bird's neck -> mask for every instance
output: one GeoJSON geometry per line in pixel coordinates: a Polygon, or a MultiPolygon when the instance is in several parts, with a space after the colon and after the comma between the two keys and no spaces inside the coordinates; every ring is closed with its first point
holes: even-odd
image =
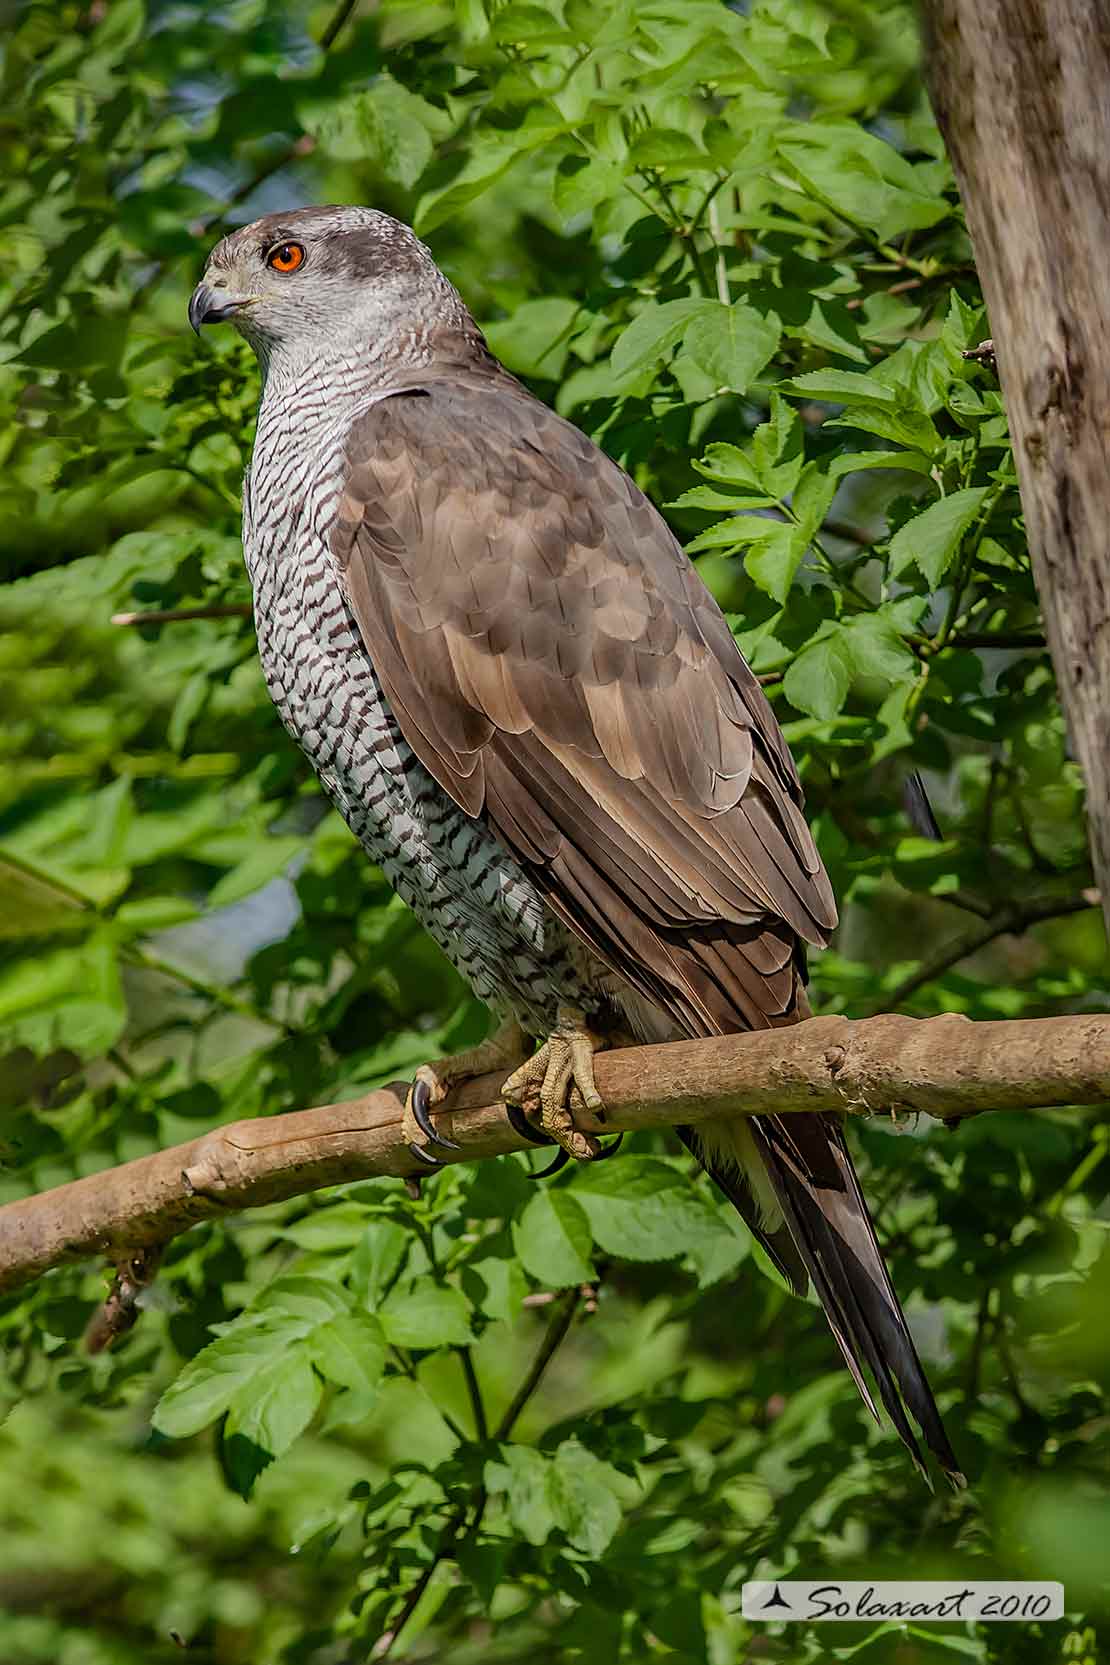
{"type": "Polygon", "coordinates": [[[423,368],[431,360],[417,338],[380,342],[362,335],[320,343],[315,351],[259,350],[262,379],[261,407],[277,402],[286,407],[328,405],[334,411],[348,405],[356,405],[366,392],[395,385],[399,375],[423,368]]]}

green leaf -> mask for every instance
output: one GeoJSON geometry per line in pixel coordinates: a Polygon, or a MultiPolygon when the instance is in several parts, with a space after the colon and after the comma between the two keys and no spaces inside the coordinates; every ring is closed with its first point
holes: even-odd
{"type": "Polygon", "coordinates": [[[470,1308],[463,1294],[453,1287],[435,1283],[429,1274],[393,1288],[380,1309],[379,1316],[386,1339],[396,1345],[421,1349],[431,1349],[449,1345],[466,1345],[471,1339],[470,1308]]]}
{"type": "Polygon", "coordinates": [[[932,188],[928,173],[917,170],[891,146],[853,122],[824,122],[807,126],[795,125],[779,145],[779,156],[808,194],[842,214],[852,224],[868,228],[883,242],[909,231],[935,226],[952,212],[946,198],[932,188]]]}
{"type": "Polygon", "coordinates": [[[308,1338],[312,1362],[325,1379],[337,1385],[364,1393],[376,1387],[384,1373],[386,1353],[383,1326],[369,1313],[348,1312],[318,1326],[308,1338]]]}
{"type": "Polygon", "coordinates": [[[175,895],[152,895],[121,904],[114,916],[116,923],[125,928],[128,934],[137,935],[160,931],[196,918],[200,910],[187,897],[175,895]]]}
{"type": "Polygon", "coordinates": [[[249,854],[214,885],[208,896],[207,905],[212,910],[226,906],[259,890],[273,879],[285,874],[294,858],[306,849],[306,839],[294,836],[266,836],[259,840],[249,854]]]}
{"type": "Polygon", "coordinates": [[[599,203],[617,195],[623,184],[624,170],[618,163],[597,159],[592,160],[576,155],[563,157],[555,174],[552,187],[553,200],[558,213],[568,220],[592,211],[599,203]]]}
{"type": "Polygon", "coordinates": [[[581,1203],[566,1189],[541,1190],[530,1199],[518,1220],[513,1222],[513,1238],[520,1260],[533,1278],[550,1287],[572,1286],[588,1281],[595,1275],[589,1259],[593,1241],[588,1217],[581,1203]]]}
{"type": "Polygon", "coordinates": [[[0,962],[0,1045],[22,1043],[43,1054],[56,1047],[68,1047],[83,1058],[102,1054],[115,1044],[126,1025],[127,1011],[118,963],[118,944],[111,926],[92,930],[83,941],[32,955],[24,954],[0,962]]]}
{"type": "Polygon", "coordinates": [[[728,306],[715,301],[693,316],[686,327],[683,338],[685,348],[698,366],[707,373],[718,387],[744,392],[764,368],[779,344],[781,328],[777,320],[765,316],[742,302],[728,306]]]}
{"type": "Polygon", "coordinates": [[[652,303],[643,309],[617,340],[611,355],[611,369],[616,376],[625,377],[655,365],[682,339],[691,321],[700,314],[710,313],[719,303],[693,298],[684,298],[660,304],[652,303]]]}
{"type": "Polygon", "coordinates": [[[666,507],[733,511],[744,509],[774,506],[775,500],[762,493],[726,492],[708,486],[699,486],[686,491],[678,498],[668,503],[666,507]]]}
{"type": "Polygon", "coordinates": [[[791,498],[791,507],[806,543],[810,542],[819,530],[831,505],[836,489],[835,481],[815,461],[805,464],[791,498]]]}
{"type": "Polygon", "coordinates": [[[368,1331],[348,1328],[325,1335],[349,1311],[345,1291],[321,1279],[295,1276],[275,1281],[253,1307],[222,1328],[222,1333],[189,1363],[162,1396],[152,1417],[153,1425],[169,1438],[187,1438],[226,1413],[225,1460],[232,1483],[246,1496],[261,1469],[285,1451],[315,1413],[323,1387],[313,1365],[318,1336],[324,1336],[320,1346],[335,1368],[353,1374],[351,1363],[341,1363],[346,1348],[361,1336],[368,1345],[367,1367],[373,1372],[376,1338],[368,1331]]]}
{"type": "Polygon", "coordinates": [[[722,1216],[686,1175],[658,1158],[630,1156],[614,1162],[579,1170],[571,1193],[585,1212],[595,1241],[605,1253],[627,1259],[650,1261],[677,1258],[689,1252],[695,1244],[708,1245],[733,1236],[722,1216]]]}
{"type": "Polygon", "coordinates": [[[439,126],[442,120],[438,111],[388,76],[382,76],[364,96],[360,112],[367,143],[367,154],[376,160],[385,175],[407,189],[416,183],[432,158],[434,147],[429,125],[439,126]]]}
{"type": "Polygon", "coordinates": [[[474,1263],[463,1271],[463,1281],[469,1291],[468,1277],[474,1277],[480,1286],[476,1292],[476,1304],[485,1316],[503,1322],[511,1322],[519,1316],[528,1288],[523,1271],[515,1258],[488,1257],[474,1263]]]}
{"type": "Polygon", "coordinates": [[[890,541],[890,568],[892,575],[897,576],[912,562],[916,564],[931,587],[937,588],[959,549],[962,539],[979,514],[988,488],[972,487],[957,491],[932,504],[900,528],[890,541]]]}
{"type": "Polygon", "coordinates": [[[783,686],[786,697],[796,708],[822,720],[830,720],[842,710],[851,682],[852,663],[848,648],[840,633],[826,637],[808,646],[793,660],[786,673],[783,686]]]}
{"type": "Polygon", "coordinates": [[[600,1557],[609,1546],[621,1523],[622,1509],[613,1489],[617,1474],[609,1465],[601,1461],[576,1440],[561,1442],[547,1473],[547,1495],[555,1522],[565,1533],[571,1544],[594,1559],[600,1557]]]}
{"type": "Polygon", "coordinates": [[[862,363],[867,362],[867,354],[859,342],[856,328],[851,315],[842,303],[813,301],[806,323],[788,330],[790,335],[817,347],[862,363]]]}
{"type": "Polygon", "coordinates": [[[161,1397],[152,1417],[153,1427],[170,1438],[188,1438],[225,1413],[240,1388],[249,1384],[286,1350],[289,1338],[288,1327],[277,1317],[261,1323],[257,1318],[236,1321],[222,1336],[201,1351],[182,1371],[161,1397]]]}
{"type": "Polygon", "coordinates": [[[828,471],[833,478],[838,479],[847,474],[870,469],[901,469],[925,475],[929,474],[933,466],[928,456],[911,450],[893,451],[869,451],[845,454],[832,458],[828,465],[828,471]]]}
{"type": "Polygon", "coordinates": [[[918,410],[908,410],[885,406],[878,403],[861,404],[848,407],[840,416],[827,421],[826,428],[853,428],[906,447],[910,451],[920,451],[930,458],[935,457],[942,445],[939,433],[928,415],[918,410]]]}
{"type": "Polygon", "coordinates": [[[259,1473],[271,1462],[284,1454],[307,1426],[317,1409],[324,1389],[307,1353],[301,1347],[279,1352],[252,1375],[248,1392],[238,1392],[231,1401],[223,1433],[225,1460],[233,1486],[244,1496],[248,1496],[259,1473]]]}
{"type": "Polygon", "coordinates": [[[761,474],[753,459],[734,445],[720,442],[710,445],[702,458],[693,464],[696,471],[710,479],[755,489],[761,489],[761,474]]]}
{"type": "Polygon", "coordinates": [[[412,1240],[411,1233],[394,1221],[381,1219],[369,1223],[354,1255],[351,1274],[351,1284],[357,1299],[369,1309],[374,1310],[400,1271],[412,1240]]]}
{"type": "Polygon", "coordinates": [[[304,1335],[312,1325],[323,1322],[350,1310],[350,1298],[342,1286],[328,1278],[294,1273],[278,1278],[262,1290],[245,1315],[244,1320],[260,1314],[266,1316],[275,1311],[289,1327],[301,1326],[304,1335]]]}
{"type": "Polygon", "coordinates": [[[853,404],[896,403],[897,394],[895,390],[865,373],[830,369],[823,369],[792,377],[782,385],[792,391],[820,401],[849,406],[853,404]]]}
{"type": "Polygon", "coordinates": [[[767,522],[772,529],[752,544],[745,558],[745,569],[758,587],[780,604],[784,603],[809,543],[805,529],[785,522],[767,522]]]}
{"type": "Polygon", "coordinates": [[[491,1496],[503,1498],[510,1525],[528,1544],[539,1545],[546,1541],[556,1522],[547,1491],[549,1460],[535,1449],[518,1445],[501,1445],[500,1460],[489,1459],[484,1466],[483,1476],[485,1488],[491,1496]]]}
{"type": "Polygon", "coordinates": [[[854,616],[844,624],[842,640],[846,646],[855,670],[861,675],[881,678],[890,681],[898,681],[915,675],[916,661],[912,652],[906,645],[892,620],[882,612],[854,616]]]}
{"type": "Polygon", "coordinates": [[[131,779],[121,775],[116,781],[93,796],[89,805],[89,824],[84,853],[90,865],[110,866],[120,864],[123,860],[128,835],[134,819],[131,779]]]}
{"type": "Polygon", "coordinates": [[[510,319],[485,325],[484,332],[491,349],[509,369],[518,375],[556,380],[562,373],[568,355],[571,330],[582,309],[576,301],[559,297],[550,297],[526,303],[517,309],[510,319]]]}
{"type": "Polygon", "coordinates": [[[549,144],[566,132],[568,124],[550,105],[536,104],[519,127],[507,131],[484,129],[473,140],[468,158],[460,173],[446,186],[434,189],[421,198],[415,215],[415,228],[422,237],[437,228],[486,191],[517,161],[527,157],[532,151],[549,144]]]}
{"type": "Polygon", "coordinates": [[[752,436],[751,451],[761,485],[779,500],[788,496],[795,488],[804,464],[802,428],[799,415],[776,389],[770,399],[770,420],[758,426],[752,436]]]}
{"type": "Polygon", "coordinates": [[[711,549],[748,547],[744,565],[751,579],[766,593],[781,604],[785,602],[796,572],[804,556],[810,540],[804,527],[771,516],[739,515],[716,523],[686,545],[687,553],[692,554],[711,549]]]}

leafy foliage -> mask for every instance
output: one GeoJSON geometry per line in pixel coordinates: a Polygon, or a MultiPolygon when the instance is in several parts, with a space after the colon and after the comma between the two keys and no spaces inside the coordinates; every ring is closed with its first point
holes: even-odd
{"type": "MultiPolygon", "coordinates": [[[[417,223],[511,368],[618,457],[670,516],[766,686],[798,762],[845,923],[812,972],[820,1008],[1017,1017],[1108,1006],[1105,942],[1089,895],[1080,780],[1068,752],[1029,571],[1006,418],[993,372],[965,354],[989,332],[950,173],[920,92],[912,18],[902,0],[550,1],[385,0],[378,6],[28,2],[12,8],[3,60],[6,266],[0,288],[0,562],[0,1199],[16,1197],[190,1137],[214,1123],[353,1095],[480,1035],[485,1017],[338,823],[271,712],[256,662],[238,539],[238,484],[251,441],[256,373],[241,344],[187,334],[185,299],[219,227],[295,201],[368,200],[417,223]],[[901,787],[922,770],[945,837],[906,821],[901,787]],[[168,610],[202,616],[121,626],[112,615],[168,610]]],[[[103,1286],[93,1271],[59,1270],[0,1306],[8,1419],[0,1431],[0,1652],[15,1665],[118,1665],[179,1657],[174,1632],[210,1660],[311,1665],[364,1657],[386,1631],[418,1656],[823,1660],[820,1633],[754,1631],[739,1616],[739,1584],[766,1571],[1064,1578],[1072,1620],[1060,1627],[836,1632],[834,1654],[879,1660],[1096,1658],[1107,1602],[1106,1117],[1068,1111],[904,1132],[869,1125],[857,1137],[864,1182],[972,1486],[967,1496],[929,1500],[893,1439],[869,1426],[815,1306],[791,1299],[740,1226],[661,1136],[640,1136],[630,1157],[532,1189],[521,1158],[438,1174],[415,1200],[396,1181],[357,1185],[197,1228],[171,1245],[147,1312],[125,1345],[90,1359],[78,1339],[103,1286]]]]}

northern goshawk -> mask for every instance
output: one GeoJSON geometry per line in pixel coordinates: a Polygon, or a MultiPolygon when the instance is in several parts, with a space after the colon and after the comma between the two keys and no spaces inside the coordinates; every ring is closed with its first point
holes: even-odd
{"type": "MultiPolygon", "coordinates": [[[[323,207],[271,215],[227,237],[213,250],[188,310],[193,325],[230,320],[258,354],[264,380],[242,522],[262,666],[275,706],[354,834],[502,1025],[483,1047],[419,1070],[405,1110],[405,1131],[419,1154],[438,1139],[428,1111],[460,1077],[511,1066],[504,1094],[577,1158],[597,1156],[597,1140],[574,1127],[571,1103],[600,1107],[591,1060],[600,1045],[675,1040],[789,1024],[806,1015],[804,945],[824,943],[835,922],[834,897],[804,818],[798,777],[772,712],[720,612],[660,515],[614,460],[533,396],[494,360],[466,306],[410,229],[365,207],[323,207]]],[[[808,1113],[723,1120],[683,1135],[797,1292],[813,1282],[851,1373],[874,1414],[862,1367],[870,1369],[898,1433],[921,1465],[907,1406],[943,1468],[958,1480],[956,1461],[881,1257],[837,1117],[808,1113]]]]}

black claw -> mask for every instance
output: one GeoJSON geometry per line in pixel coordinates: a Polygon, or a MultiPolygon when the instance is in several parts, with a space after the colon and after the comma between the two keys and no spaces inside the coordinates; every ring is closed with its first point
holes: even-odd
{"type": "Polygon", "coordinates": [[[569,1154],[565,1148],[560,1148],[556,1156],[544,1169],[531,1173],[527,1177],[532,1180],[538,1181],[551,1177],[563,1168],[570,1160],[569,1154]]]}
{"type": "Polygon", "coordinates": [[[553,1146],[556,1141],[534,1125],[518,1106],[506,1104],[505,1111],[508,1121],[514,1130],[522,1137],[534,1144],[541,1146],[553,1146]]]}
{"type": "Polygon", "coordinates": [[[427,1082],[418,1077],[413,1086],[411,1096],[411,1109],[418,1126],[430,1142],[444,1148],[456,1151],[460,1150],[461,1146],[438,1131],[430,1115],[431,1095],[427,1082]]]}
{"type": "Polygon", "coordinates": [[[435,1156],[418,1145],[414,1142],[410,1142],[408,1147],[414,1156],[431,1167],[438,1167],[442,1165],[435,1156]]]}
{"type": "Polygon", "coordinates": [[[593,1160],[598,1161],[607,1159],[615,1155],[621,1146],[624,1136],[623,1131],[616,1135],[612,1142],[603,1148],[593,1160]]]}

